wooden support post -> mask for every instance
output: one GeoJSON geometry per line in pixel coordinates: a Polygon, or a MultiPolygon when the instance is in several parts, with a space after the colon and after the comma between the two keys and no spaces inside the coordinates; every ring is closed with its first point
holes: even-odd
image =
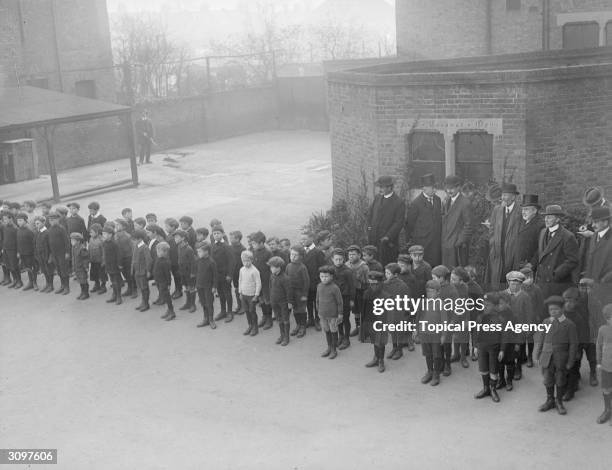
{"type": "Polygon", "coordinates": [[[136,156],[135,134],[133,125],[131,112],[123,114],[119,117],[126,130],[128,142],[128,148],[130,163],[132,179],[134,185],[136,186],[139,184],[137,163],[136,156]]]}
{"type": "Polygon", "coordinates": [[[52,187],[53,197],[53,201],[58,202],[60,199],[59,186],[58,182],[57,171],[55,163],[54,147],[53,142],[54,136],[55,126],[44,126],[43,131],[44,138],[45,138],[49,169],[52,187]]]}

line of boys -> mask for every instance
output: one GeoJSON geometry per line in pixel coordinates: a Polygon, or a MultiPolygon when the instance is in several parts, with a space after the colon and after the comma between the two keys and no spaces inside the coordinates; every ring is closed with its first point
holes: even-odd
{"type": "MultiPolygon", "coordinates": [[[[22,288],[21,268],[28,273],[28,283],[23,290],[38,290],[36,273],[41,272],[47,282],[42,292],[52,292],[54,270],[62,283],[56,294],[69,294],[69,271],[81,285],[79,300],[87,299],[90,293],[88,279],[94,282],[93,292],[105,293],[108,278],[114,291],[108,303],[122,304],[122,295],[135,298],[139,290],[143,299],[136,310],[149,311],[149,281],[153,279],[160,294],[154,304],[168,306],[162,318],[169,321],[176,318],[172,301],[182,296],[185,287],[186,304],[180,309],[194,312],[196,294],[203,308],[203,321],[196,326],[216,328],[215,320],[231,321],[235,313],[246,313],[248,328],[244,334],[255,336],[260,328],[271,329],[273,313],[279,324],[280,335],[276,344],[288,345],[290,335],[303,337],[309,325],[324,331],[328,347],[321,356],[334,359],[338,351],[350,347],[350,338],[359,334],[361,342],[368,339],[374,344],[374,358],[365,366],[384,371],[384,350],[390,335],[393,347],[387,358],[396,360],[402,357],[402,347],[414,350],[413,335],[373,331],[373,298],[400,295],[450,298],[483,297],[473,268],[431,267],[423,258],[423,248],[416,245],[383,268],[376,259],[376,246],[351,246],[345,251],[331,248],[332,238],[329,232],[321,232],[315,237],[304,235],[300,244],[289,248],[289,240],[267,239],[262,232],[249,235],[250,252],[241,242],[242,234],[236,230],[227,238],[219,220],[211,221],[211,235],[207,228],[193,229],[191,217],[165,219],[165,231],[158,225],[155,214],[133,220],[130,208],[122,211],[123,218],[109,223],[99,212],[99,204],[91,202],[87,226],[79,214],[79,203],[69,203],[68,210],[50,211],[50,205],[44,205],[42,215],[33,215],[32,202],[22,205],[3,202],[1,213],[3,285],[22,288]],[[216,318],[213,314],[214,291],[220,296],[221,310],[216,318]],[[296,330],[289,331],[291,311],[296,321],[296,330]],[[238,307],[232,311],[232,282],[238,307]],[[258,323],[256,306],[259,302],[263,319],[258,323]],[[351,331],[350,312],[354,315],[355,329],[351,331]],[[169,294],[174,279],[175,292],[169,294]],[[124,282],[128,290],[120,292],[124,282]]],[[[592,370],[609,352],[609,344],[590,345],[586,312],[586,283],[544,301],[540,290],[533,282],[533,273],[529,267],[507,274],[508,290],[484,294],[486,308],[477,319],[481,324],[542,322],[563,325],[538,338],[501,333],[452,334],[421,332],[415,336],[421,344],[427,367],[422,383],[440,384],[440,375],[450,376],[452,361],[468,368],[469,343],[471,338],[472,360],[478,360],[484,386],[475,398],[490,396],[498,403],[498,389],[513,390],[513,380],[520,380],[522,363],[533,368],[533,349],[543,368],[548,399],[540,411],[556,408],[561,415],[566,413],[563,403],[572,399],[577,389],[582,351],[586,352],[592,370]],[[544,306],[550,316],[543,319],[544,306]]],[[[466,322],[471,317],[461,317],[452,312],[419,312],[415,320],[402,312],[385,312],[384,322],[425,320],[431,323],[466,322]]],[[[604,391],[605,410],[598,422],[610,419],[610,383],[606,380],[604,391]]],[[[597,379],[591,373],[591,385],[597,386],[597,379]]]]}

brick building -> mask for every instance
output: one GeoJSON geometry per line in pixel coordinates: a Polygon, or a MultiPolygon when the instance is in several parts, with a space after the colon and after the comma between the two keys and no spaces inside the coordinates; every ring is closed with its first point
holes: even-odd
{"type": "Polygon", "coordinates": [[[328,71],[328,98],[335,200],[348,197],[362,183],[364,174],[371,190],[376,175],[390,174],[414,188],[419,176],[432,171],[440,182],[448,174],[457,174],[477,184],[485,184],[491,180],[516,182],[520,191],[540,194],[544,203],[579,204],[585,186],[601,185],[612,195],[612,47],[573,49],[577,39],[594,38],[588,34],[568,35],[567,19],[570,23],[569,30],[582,20],[597,18],[597,45],[602,44],[612,27],[606,18],[612,18],[612,1],[518,1],[519,10],[507,10],[512,2],[458,1],[451,11],[446,1],[397,0],[398,57],[395,61],[367,66],[356,65],[352,70],[328,71]],[[501,14],[536,15],[531,7],[546,5],[550,12],[549,50],[542,50],[542,14],[538,30],[527,21],[506,21],[506,26],[494,26],[488,34],[480,16],[490,3],[491,22],[501,22],[501,14]],[[514,54],[486,55],[489,51],[497,54],[511,50],[528,51],[514,54]],[[439,58],[435,60],[411,60],[415,56],[439,58]]]}
{"type": "Polygon", "coordinates": [[[612,0],[396,0],[396,22],[398,55],[413,59],[437,59],[560,49],[587,48],[612,45],[612,0]]]}
{"type": "MultiPolygon", "coordinates": [[[[0,93],[5,92],[2,87],[13,87],[26,85],[108,102],[116,102],[115,83],[106,0],[0,0],[0,93]]],[[[64,169],[112,159],[125,158],[129,150],[123,139],[117,139],[117,129],[121,124],[115,119],[101,119],[93,121],[62,125],[55,130],[57,169],[64,169]]],[[[12,139],[34,138],[41,173],[48,172],[46,148],[37,129],[17,132],[0,132],[0,142],[12,139]]]]}

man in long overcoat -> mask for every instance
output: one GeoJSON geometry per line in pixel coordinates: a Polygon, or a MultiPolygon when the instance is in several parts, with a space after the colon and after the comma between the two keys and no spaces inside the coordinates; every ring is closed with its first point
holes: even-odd
{"type": "Polygon", "coordinates": [[[396,262],[399,249],[399,234],[404,224],[405,212],[405,203],[394,191],[393,179],[389,176],[381,176],[375,183],[379,188],[379,193],[375,198],[370,208],[367,219],[368,223],[368,239],[370,244],[378,247],[379,258],[383,266],[391,262],[396,262]]]}
{"type": "Polygon", "coordinates": [[[443,205],[442,228],[442,240],[441,244],[442,254],[442,264],[450,268],[458,266],[464,266],[468,264],[469,244],[473,229],[472,225],[473,221],[472,210],[470,202],[466,197],[461,194],[461,180],[458,176],[450,175],[445,180],[445,187],[448,197],[443,205]]]}
{"type": "Polygon", "coordinates": [[[518,270],[529,264],[534,271],[537,265],[539,237],[540,233],[545,226],[543,219],[538,213],[540,206],[538,200],[538,195],[525,194],[521,205],[522,217],[521,221],[519,225],[518,234],[516,262],[514,269],[518,270]]]}
{"type": "Polygon", "coordinates": [[[436,266],[441,264],[441,237],[442,223],[441,200],[435,193],[435,180],[433,174],[426,174],[421,179],[422,191],[409,205],[406,217],[406,237],[415,245],[421,245],[424,249],[424,260],[428,262],[431,266],[436,266]]]}
{"type": "Polygon", "coordinates": [[[578,264],[578,244],[573,234],[561,225],[561,219],[565,214],[560,205],[548,205],[543,215],[546,227],[540,232],[538,250],[538,263],[536,275],[536,283],[541,287],[544,297],[547,298],[552,295],[561,295],[563,291],[572,285],[572,272],[578,264]]]}
{"type": "Polygon", "coordinates": [[[516,185],[505,182],[502,186],[502,201],[500,205],[494,207],[490,218],[489,235],[489,252],[487,278],[492,290],[496,291],[505,288],[506,280],[506,274],[511,271],[517,263],[517,250],[518,232],[521,220],[521,209],[516,200],[518,193],[516,185]]]}

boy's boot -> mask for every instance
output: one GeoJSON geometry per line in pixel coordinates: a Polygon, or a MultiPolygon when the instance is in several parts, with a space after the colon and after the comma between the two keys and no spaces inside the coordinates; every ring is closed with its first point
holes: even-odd
{"type": "Polygon", "coordinates": [[[199,328],[205,327],[210,325],[210,322],[208,314],[206,310],[204,310],[203,314],[203,318],[202,322],[198,323],[197,326],[199,328]]]}
{"type": "Polygon", "coordinates": [[[242,304],[238,288],[233,291],[235,292],[236,300],[236,308],[233,313],[238,315],[243,314],[245,313],[242,304]]]}
{"type": "Polygon", "coordinates": [[[378,365],[379,359],[379,350],[377,346],[374,346],[374,355],[372,360],[365,365],[365,367],[372,368],[370,367],[375,367],[378,365]]]}
{"type": "Polygon", "coordinates": [[[92,293],[98,292],[100,288],[100,284],[99,280],[96,280],[94,286],[91,290],[91,294],[92,293]]]}
{"type": "Polygon", "coordinates": [[[106,283],[104,282],[102,282],[99,291],[98,289],[98,294],[101,295],[106,293],[107,292],[106,283]]]}
{"type": "Polygon", "coordinates": [[[598,382],[596,369],[591,368],[590,375],[590,385],[593,387],[595,387],[599,385],[599,382],[598,382]]]}
{"type": "Polygon", "coordinates": [[[27,285],[22,289],[25,291],[32,290],[34,287],[34,276],[32,270],[27,270],[28,281],[27,285]]]}
{"type": "Polygon", "coordinates": [[[296,336],[297,338],[301,338],[305,336],[306,332],[306,315],[305,313],[301,313],[300,315],[299,313],[300,322],[299,329],[296,336]]]}
{"type": "Polygon", "coordinates": [[[150,292],[148,289],[143,292],[142,293],[142,297],[143,307],[139,310],[142,312],[146,311],[150,309],[149,300],[150,292]]]}
{"type": "Polygon", "coordinates": [[[263,329],[266,330],[270,329],[273,325],[272,314],[272,310],[270,305],[265,305],[265,312],[266,310],[263,329]]]}
{"type": "Polygon", "coordinates": [[[403,355],[402,347],[399,343],[395,343],[397,344],[394,344],[395,350],[395,352],[392,357],[393,360],[399,360],[403,355]]]}
{"type": "Polygon", "coordinates": [[[167,321],[171,321],[175,319],[176,317],[175,313],[173,309],[168,309],[166,318],[164,319],[167,321]]]}
{"type": "Polygon", "coordinates": [[[252,317],[252,327],[250,332],[250,336],[255,336],[257,335],[259,331],[258,320],[257,312],[255,311],[251,313],[252,317]]]}
{"type": "Polygon", "coordinates": [[[541,412],[545,412],[555,408],[554,386],[547,386],[546,388],[547,394],[547,398],[546,402],[542,405],[540,406],[539,411],[541,412]]]}
{"type": "Polygon", "coordinates": [[[490,379],[490,391],[491,397],[493,402],[499,402],[500,400],[499,396],[497,392],[497,379],[490,379]]]}
{"type": "Polygon", "coordinates": [[[182,287],[179,288],[177,285],[175,288],[175,290],[172,295],[172,299],[174,300],[179,298],[183,296],[182,287]]]}
{"type": "Polygon", "coordinates": [[[217,326],[214,319],[213,311],[211,310],[208,314],[207,312],[209,323],[210,321],[210,326],[213,330],[217,328],[217,326]]]}
{"type": "Polygon", "coordinates": [[[14,285],[10,287],[12,287],[16,289],[19,289],[23,287],[23,285],[21,277],[21,273],[18,269],[14,272],[14,276],[16,280],[14,285]]]}
{"type": "Polygon", "coordinates": [[[214,319],[216,321],[220,321],[227,317],[226,316],[227,314],[224,309],[224,307],[222,304],[221,308],[222,308],[220,312],[214,319]]]}
{"type": "Polygon", "coordinates": [[[440,381],[440,371],[442,367],[442,360],[440,359],[434,359],[434,367],[433,372],[432,379],[430,383],[431,386],[435,386],[439,385],[440,381]]]}
{"type": "Polygon", "coordinates": [[[612,393],[605,394],[604,392],[603,396],[604,402],[604,410],[602,414],[597,418],[597,423],[602,424],[608,421],[612,415],[612,406],[611,402],[612,398],[612,393]]]}
{"type": "Polygon", "coordinates": [[[190,313],[195,313],[197,309],[196,302],[196,292],[194,291],[190,292],[188,292],[188,295],[190,299],[190,303],[188,311],[190,313]]]}
{"type": "Polygon", "coordinates": [[[467,360],[467,355],[468,345],[466,344],[461,344],[460,347],[460,363],[463,368],[468,368],[469,364],[467,360]]]}
{"type": "Polygon", "coordinates": [[[89,285],[87,284],[81,284],[82,294],[82,300],[88,299],[90,297],[89,294],[89,285]]]}
{"type": "Polygon", "coordinates": [[[284,323],[282,323],[283,327],[283,339],[281,343],[281,346],[286,346],[289,344],[290,340],[290,322],[288,321],[284,323]]]}
{"type": "Polygon", "coordinates": [[[475,399],[481,399],[487,396],[490,396],[491,394],[490,377],[488,373],[481,375],[482,379],[483,386],[482,390],[475,395],[475,399]]]}
{"type": "MultiPolygon", "coordinates": [[[[507,370],[507,374],[506,383],[505,387],[507,391],[512,391],[513,389],[514,366],[515,365],[508,365],[506,366],[507,370]]],[[[499,385],[496,389],[500,389],[499,385]]]]}
{"type": "Polygon", "coordinates": [[[380,346],[379,348],[378,346],[378,356],[379,360],[378,365],[378,372],[382,374],[385,370],[384,359],[385,358],[384,353],[384,346],[380,346]]]}
{"type": "Polygon", "coordinates": [[[11,283],[9,270],[4,266],[2,266],[3,274],[3,279],[0,285],[3,286],[9,285],[11,283]]]}
{"type": "Polygon", "coordinates": [[[130,281],[130,282],[132,286],[132,292],[131,297],[132,299],[136,299],[138,296],[138,289],[135,278],[131,278],[130,281]]]}
{"type": "Polygon", "coordinates": [[[411,332],[408,332],[407,341],[407,350],[411,352],[415,350],[414,340],[411,332]]]}
{"type": "Polygon", "coordinates": [[[35,275],[33,275],[33,287],[34,291],[38,292],[40,290],[38,285],[37,282],[37,276],[35,275]]]}
{"type": "Polygon", "coordinates": [[[260,328],[264,327],[265,323],[266,325],[267,309],[267,305],[262,303],[260,304],[261,306],[262,316],[257,326],[260,328]]]}
{"type": "Polygon", "coordinates": [[[450,358],[450,362],[452,363],[459,362],[460,358],[460,354],[458,348],[459,350],[460,345],[458,343],[454,343],[452,347],[452,354],[450,358]]]}
{"type": "Polygon", "coordinates": [[[180,312],[181,311],[189,310],[191,302],[191,296],[189,292],[187,291],[186,290],[185,301],[184,305],[179,308],[180,312]]]}
{"type": "Polygon", "coordinates": [[[443,373],[441,373],[445,376],[450,376],[452,372],[450,360],[450,358],[448,358],[448,359],[444,361],[444,366],[443,373]]]}
{"type": "MultiPolygon", "coordinates": [[[[505,388],[506,384],[506,368],[505,364],[499,364],[498,369],[499,378],[496,385],[497,389],[505,388]]],[[[509,374],[508,372],[508,377],[510,377],[509,374]]]]}
{"type": "Polygon", "coordinates": [[[321,355],[321,357],[328,357],[331,353],[332,337],[332,333],[330,332],[325,332],[326,340],[327,344],[327,348],[321,355]]]}
{"type": "Polygon", "coordinates": [[[106,303],[112,303],[116,302],[117,298],[117,290],[118,290],[116,285],[112,284],[111,286],[112,290],[112,294],[111,298],[106,301],[106,303]]]}
{"type": "Polygon", "coordinates": [[[336,333],[332,332],[331,335],[331,351],[329,357],[329,359],[335,359],[337,356],[338,335],[337,331],[336,333]]]}
{"type": "Polygon", "coordinates": [[[117,291],[116,302],[115,300],[116,305],[121,305],[122,303],[122,299],[121,286],[119,286],[117,287],[117,291]]]}
{"type": "Polygon", "coordinates": [[[246,316],[248,324],[248,328],[244,331],[243,335],[246,335],[244,336],[250,335],[252,328],[253,328],[252,323],[252,315],[250,311],[246,311],[246,316]]]}
{"type": "Polygon", "coordinates": [[[229,323],[234,320],[234,316],[233,312],[228,310],[227,315],[226,313],[225,323],[229,323]]]}
{"type": "Polygon", "coordinates": [[[318,332],[322,330],[321,326],[320,325],[320,319],[317,312],[315,310],[314,327],[317,332],[318,332]]]}
{"type": "Polygon", "coordinates": [[[564,393],[565,391],[563,387],[557,387],[557,394],[556,401],[555,405],[559,414],[564,416],[567,412],[565,408],[563,403],[563,399],[564,393]]]}
{"type": "Polygon", "coordinates": [[[66,278],[62,280],[63,290],[62,294],[64,295],[68,295],[70,292],[69,284],[69,280],[70,279],[66,278]]]}
{"type": "Polygon", "coordinates": [[[277,339],[275,343],[275,344],[279,345],[283,342],[284,338],[284,323],[280,322],[279,323],[279,329],[280,335],[277,339]]]}
{"type": "Polygon", "coordinates": [[[530,341],[527,345],[527,359],[526,364],[527,368],[533,368],[534,365],[533,360],[533,355],[534,343],[530,341]]]}
{"type": "Polygon", "coordinates": [[[515,368],[513,376],[513,379],[516,381],[521,380],[522,376],[522,366],[520,361],[518,361],[515,368]]]}
{"type": "Polygon", "coordinates": [[[433,376],[433,358],[430,356],[425,356],[426,363],[427,367],[427,371],[425,375],[422,377],[421,382],[422,384],[426,384],[430,382],[432,380],[433,376]]]}
{"type": "Polygon", "coordinates": [[[577,374],[573,367],[569,372],[567,376],[567,384],[565,388],[565,392],[562,398],[564,402],[571,401],[574,397],[576,391],[577,391],[578,387],[579,375],[579,371],[577,374]]]}

